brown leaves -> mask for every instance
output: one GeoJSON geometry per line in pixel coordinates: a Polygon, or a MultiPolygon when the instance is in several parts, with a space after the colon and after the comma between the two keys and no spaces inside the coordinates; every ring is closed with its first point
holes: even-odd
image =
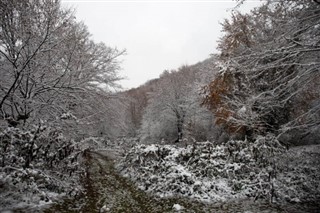
{"type": "Polygon", "coordinates": [[[204,89],[205,96],[204,100],[202,104],[210,109],[214,113],[216,118],[215,123],[218,125],[224,126],[229,132],[234,133],[239,133],[241,134],[245,132],[246,128],[243,126],[231,121],[231,119],[235,114],[231,108],[225,98],[229,96],[233,93],[232,92],[235,81],[233,76],[230,72],[226,71],[226,72],[217,75],[215,79],[208,85],[204,89]]]}

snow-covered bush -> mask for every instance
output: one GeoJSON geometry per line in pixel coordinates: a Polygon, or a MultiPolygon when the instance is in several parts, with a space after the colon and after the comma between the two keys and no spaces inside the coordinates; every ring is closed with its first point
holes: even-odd
{"type": "Polygon", "coordinates": [[[319,201],[320,197],[320,184],[319,186],[320,178],[320,145],[313,145],[311,146],[296,147],[289,150],[281,159],[277,159],[279,163],[279,170],[281,171],[278,175],[277,181],[274,183],[277,185],[278,191],[277,189],[278,196],[289,202],[295,202],[311,203],[315,201],[319,201]]]}
{"type": "Polygon", "coordinates": [[[90,149],[88,150],[93,150],[102,149],[108,145],[109,143],[110,142],[102,137],[89,137],[84,139],[78,145],[81,150],[90,149]]]}
{"type": "Polygon", "coordinates": [[[171,145],[139,145],[132,148],[118,166],[119,169],[124,176],[127,176],[137,183],[140,188],[160,196],[170,196],[177,195],[190,197],[206,201],[219,201],[232,198],[249,197],[273,197],[273,179],[276,173],[272,158],[281,153],[285,149],[271,136],[258,138],[255,142],[243,141],[230,141],[223,145],[218,145],[208,142],[195,143],[184,148],[171,145]]]}
{"type": "Polygon", "coordinates": [[[75,142],[65,139],[61,133],[56,129],[42,125],[39,125],[30,130],[24,130],[17,128],[9,127],[0,133],[0,195],[1,199],[0,207],[5,208],[9,207],[14,204],[14,207],[44,203],[49,203],[59,195],[61,196],[66,195],[72,196],[77,194],[81,190],[79,187],[79,177],[82,170],[79,164],[78,157],[81,151],[76,149],[75,142]]]}
{"type": "Polygon", "coordinates": [[[234,173],[236,178],[232,178],[233,186],[233,190],[239,190],[244,191],[247,196],[258,198],[269,198],[271,202],[272,202],[276,192],[274,182],[278,172],[278,166],[276,162],[276,157],[280,155],[285,152],[285,149],[273,135],[269,135],[265,136],[258,136],[255,141],[251,142],[247,141],[229,141],[226,145],[230,154],[235,162],[240,163],[242,166],[240,171],[234,173]]]}

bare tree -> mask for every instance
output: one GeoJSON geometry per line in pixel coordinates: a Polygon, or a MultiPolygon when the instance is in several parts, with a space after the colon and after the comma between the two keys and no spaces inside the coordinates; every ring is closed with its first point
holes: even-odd
{"type": "Polygon", "coordinates": [[[254,133],[263,134],[270,132],[280,135],[285,132],[294,129],[302,129],[309,130],[320,125],[318,119],[320,111],[319,98],[319,86],[316,82],[319,77],[319,35],[318,31],[319,21],[319,5],[312,2],[298,1],[288,1],[274,2],[270,1],[254,11],[249,15],[238,14],[229,22],[224,23],[225,36],[220,45],[222,52],[220,61],[217,65],[221,70],[209,87],[206,102],[214,111],[219,121],[227,126],[232,131],[250,135],[254,133]],[[297,113],[296,107],[304,109],[297,113]],[[301,104],[301,99],[305,99],[303,106],[301,104]]]}
{"type": "Polygon", "coordinates": [[[21,120],[25,123],[37,118],[53,120],[63,113],[81,106],[83,110],[93,110],[93,105],[102,107],[97,111],[103,111],[104,101],[92,101],[92,97],[97,97],[97,100],[106,99],[111,97],[108,93],[112,87],[116,87],[116,81],[120,79],[117,73],[119,66],[118,57],[124,54],[124,52],[101,44],[97,44],[90,40],[90,35],[85,25],[78,23],[70,10],[64,10],[60,8],[59,1],[16,1],[1,1],[0,6],[1,15],[0,22],[1,31],[0,40],[1,71],[0,100],[1,116],[14,126],[21,120]]]}
{"type": "Polygon", "coordinates": [[[201,76],[197,67],[198,65],[192,66],[182,66],[176,71],[164,71],[157,83],[157,85],[154,90],[150,95],[149,101],[142,121],[142,136],[145,138],[152,138],[158,141],[162,139],[169,141],[181,142],[184,139],[206,140],[208,134],[208,130],[211,126],[211,115],[208,110],[200,106],[201,102],[200,92],[201,84],[201,76]]]}

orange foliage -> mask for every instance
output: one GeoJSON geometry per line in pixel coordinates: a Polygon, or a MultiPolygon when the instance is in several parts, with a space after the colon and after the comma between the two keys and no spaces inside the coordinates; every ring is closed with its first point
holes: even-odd
{"type": "Polygon", "coordinates": [[[212,110],[216,118],[215,122],[217,125],[221,125],[225,127],[229,132],[234,133],[244,133],[246,128],[244,126],[240,126],[234,123],[230,122],[229,118],[235,115],[226,102],[224,98],[232,94],[232,87],[234,84],[233,75],[229,72],[225,72],[217,76],[209,85],[204,88],[204,91],[206,95],[204,99],[203,104],[211,110],[212,110]]]}
{"type": "Polygon", "coordinates": [[[232,81],[232,77],[231,74],[226,72],[225,74],[219,75],[207,86],[206,86],[204,90],[205,90],[206,96],[203,103],[205,105],[210,109],[214,111],[222,107],[225,107],[223,103],[223,97],[229,95],[231,90],[232,81]]]}

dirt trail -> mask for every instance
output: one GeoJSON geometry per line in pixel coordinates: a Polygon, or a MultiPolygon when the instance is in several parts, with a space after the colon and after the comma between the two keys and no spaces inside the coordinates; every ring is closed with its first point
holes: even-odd
{"type": "Polygon", "coordinates": [[[278,209],[267,204],[249,204],[243,201],[239,202],[228,203],[227,205],[221,204],[211,204],[211,205],[182,198],[176,198],[162,199],[151,196],[140,190],[131,182],[122,176],[115,170],[113,160],[104,154],[97,152],[86,152],[85,159],[86,174],[82,181],[85,191],[84,195],[79,198],[71,200],[66,200],[53,206],[45,211],[46,213],[61,212],[70,212],[97,213],[95,212],[130,213],[154,213],[177,212],[173,207],[174,204],[179,204],[185,208],[179,212],[249,212],[255,212],[257,211],[266,213],[275,212],[283,212],[278,209]]]}

